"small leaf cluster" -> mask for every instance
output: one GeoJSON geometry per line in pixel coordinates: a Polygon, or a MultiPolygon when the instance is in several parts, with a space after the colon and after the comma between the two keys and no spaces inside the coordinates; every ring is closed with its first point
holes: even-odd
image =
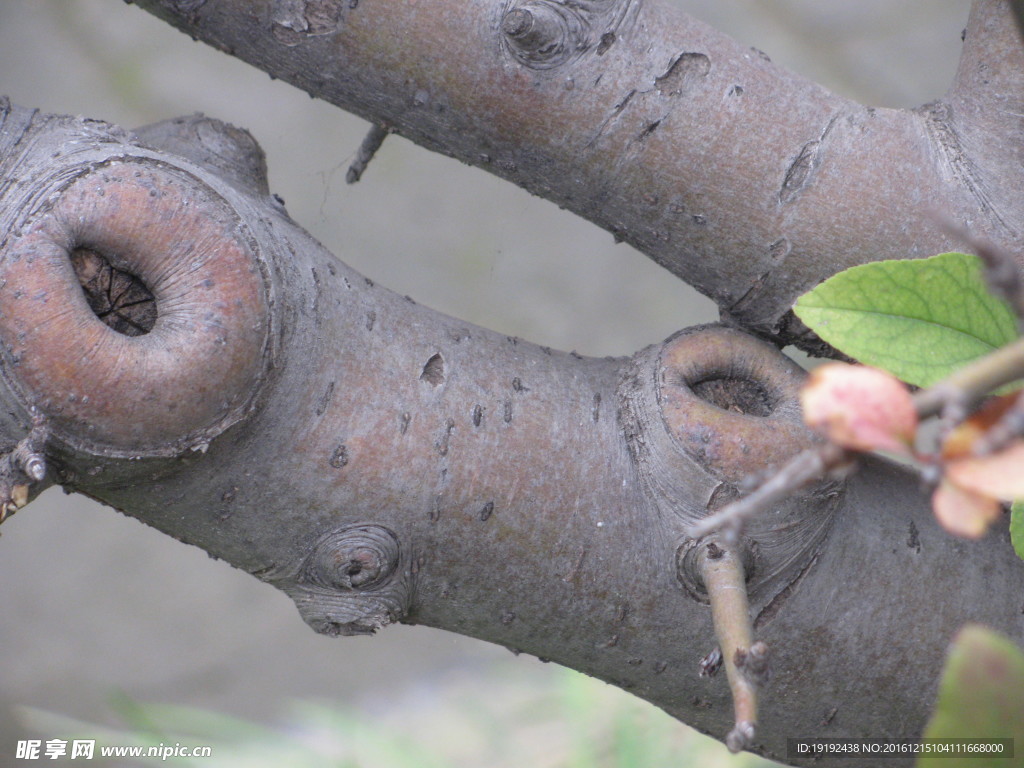
{"type": "Polygon", "coordinates": [[[973,538],[981,537],[1002,513],[1002,502],[1015,502],[1011,512],[1011,539],[1016,552],[1024,558],[1024,439],[1017,438],[994,453],[979,450],[991,428],[1018,402],[1017,393],[990,398],[978,410],[944,434],[937,456],[924,454],[915,445],[919,422],[916,404],[906,384],[927,388],[939,385],[957,371],[1018,339],[1018,319],[1007,303],[990,292],[980,259],[964,253],[945,253],[930,258],[867,263],[838,273],[798,299],[793,312],[828,344],[868,367],[831,363],[814,370],[802,396],[806,421],[838,445],[857,451],[879,450],[910,456],[942,471],[931,502],[938,521],[953,534],[973,538]]]}

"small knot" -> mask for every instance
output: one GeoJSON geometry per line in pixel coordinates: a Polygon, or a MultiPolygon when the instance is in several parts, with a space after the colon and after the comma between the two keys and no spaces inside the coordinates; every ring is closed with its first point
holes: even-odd
{"type": "Polygon", "coordinates": [[[511,38],[515,38],[521,41],[524,38],[534,29],[534,16],[530,11],[523,8],[514,8],[506,14],[502,21],[501,30],[504,34],[511,38]]]}
{"type": "Polygon", "coordinates": [[[300,584],[314,585],[326,589],[343,591],[362,590],[380,585],[397,570],[400,552],[397,538],[389,529],[376,525],[361,525],[330,532],[320,539],[302,567],[298,580],[300,584]]]}
{"type": "Polygon", "coordinates": [[[500,28],[506,48],[520,63],[535,69],[549,69],[560,65],[587,48],[586,37],[586,23],[577,12],[565,5],[547,0],[529,0],[508,10],[502,19],[500,28]]]}
{"type": "Polygon", "coordinates": [[[278,585],[294,600],[303,619],[317,632],[331,636],[370,634],[382,627],[400,620],[408,612],[412,597],[411,574],[421,566],[418,562],[412,571],[402,566],[403,555],[397,536],[388,528],[373,524],[357,524],[339,528],[322,535],[299,567],[294,579],[286,578],[278,585]]]}

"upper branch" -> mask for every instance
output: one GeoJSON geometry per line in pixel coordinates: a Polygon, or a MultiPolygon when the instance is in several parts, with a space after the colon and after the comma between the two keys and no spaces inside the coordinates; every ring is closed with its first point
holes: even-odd
{"type": "Polygon", "coordinates": [[[1024,66],[1008,0],[977,0],[968,34],[966,60],[983,64],[961,67],[961,84],[947,99],[918,110],[875,109],[844,99],[771,63],[767,57],[654,0],[596,0],[568,3],[557,0],[474,0],[422,3],[297,2],[281,0],[207,0],[201,3],[137,0],[141,5],[192,35],[323,98],[428,147],[489,170],[588,218],[645,253],[717,301],[725,315],[750,329],[785,340],[807,333],[788,311],[795,297],[841,268],[872,259],[930,255],[953,245],[935,214],[963,223],[976,235],[1020,251],[1024,214],[1009,168],[1020,168],[1024,66]],[[981,71],[1001,73],[990,83],[981,71]]]}

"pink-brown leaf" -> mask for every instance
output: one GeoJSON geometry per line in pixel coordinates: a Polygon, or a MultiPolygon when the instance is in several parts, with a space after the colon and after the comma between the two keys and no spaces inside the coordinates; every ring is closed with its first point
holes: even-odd
{"type": "Polygon", "coordinates": [[[979,409],[958,425],[946,437],[942,446],[942,457],[947,460],[972,456],[977,443],[993,426],[999,422],[1014,405],[1020,393],[989,398],[979,409]]]}
{"type": "Polygon", "coordinates": [[[950,481],[964,489],[1007,501],[1024,499],[1024,440],[1017,440],[1005,449],[992,455],[962,458],[949,462],[946,467],[946,475],[950,481]]]}
{"type": "Polygon", "coordinates": [[[907,454],[917,427],[917,417],[913,402],[905,385],[893,376],[878,369],[840,363],[830,363],[813,370],[801,396],[805,421],[808,425],[843,447],[862,451],[881,450],[907,454]]]}
{"type": "Polygon", "coordinates": [[[1002,509],[998,499],[963,488],[944,478],[934,493],[932,499],[933,511],[942,527],[952,534],[967,538],[979,538],[985,534],[992,523],[999,518],[1002,509]]]}

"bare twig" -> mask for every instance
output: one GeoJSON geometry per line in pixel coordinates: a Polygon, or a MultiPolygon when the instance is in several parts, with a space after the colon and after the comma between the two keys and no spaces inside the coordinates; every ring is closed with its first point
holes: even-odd
{"type": "Polygon", "coordinates": [[[913,396],[918,415],[922,419],[942,413],[951,403],[965,407],[969,410],[996,389],[1024,377],[1024,337],[983,357],[977,359],[955,372],[946,379],[927,389],[918,392],[913,396]]]}
{"type": "MultiPolygon", "coordinates": [[[[695,540],[718,531],[727,543],[735,542],[744,522],[787,497],[797,490],[853,460],[854,452],[830,443],[799,453],[751,493],[727,505],[717,512],[702,519],[690,527],[688,534],[695,540]]],[[[951,424],[964,419],[978,403],[996,389],[1024,377],[1024,337],[970,363],[939,383],[914,395],[914,403],[919,419],[940,415],[951,424]]],[[[1024,427],[1024,412],[1012,418],[1020,420],[1008,423],[1007,428],[1016,437],[1024,427]]]]}
{"type": "Polygon", "coordinates": [[[757,720],[757,690],[759,682],[767,676],[767,646],[763,643],[753,643],[743,563],[737,550],[716,541],[707,544],[703,556],[702,576],[710,599],[715,634],[718,639],[734,706],[735,725],[726,738],[726,744],[730,751],[738,752],[750,746],[754,738],[757,720]]]}
{"type": "Polygon", "coordinates": [[[695,540],[719,530],[728,544],[735,540],[744,522],[774,504],[785,499],[797,490],[852,460],[852,453],[834,444],[830,443],[800,452],[750,494],[730,503],[714,514],[708,516],[691,526],[688,533],[695,540]]]}
{"type": "Polygon", "coordinates": [[[386,126],[373,124],[363,140],[346,174],[346,183],[351,184],[358,182],[390,131],[386,126]]]}
{"type": "MultiPolygon", "coordinates": [[[[984,266],[986,282],[992,293],[1006,301],[1014,311],[1019,321],[1024,320],[1024,283],[1021,278],[1020,268],[1013,254],[987,240],[979,239],[957,223],[945,216],[936,216],[939,223],[949,234],[963,241],[978,257],[984,266]]],[[[1024,0],[1014,8],[1019,10],[1019,5],[1024,4],[1024,0]]]]}

